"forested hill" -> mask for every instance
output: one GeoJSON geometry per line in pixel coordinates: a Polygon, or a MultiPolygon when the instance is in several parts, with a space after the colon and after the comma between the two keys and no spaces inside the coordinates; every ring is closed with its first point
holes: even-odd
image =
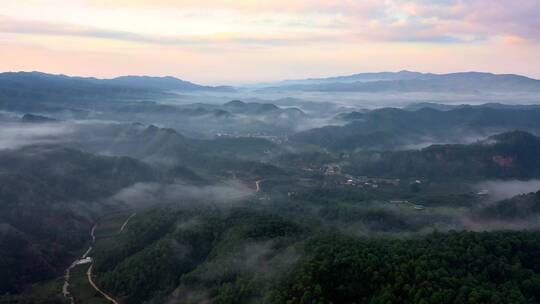
{"type": "Polygon", "coordinates": [[[275,303],[451,303],[538,303],[540,299],[540,250],[538,233],[514,232],[480,233],[454,233],[446,234],[435,234],[423,239],[405,240],[357,240],[344,237],[326,237],[312,241],[306,246],[309,255],[291,271],[277,289],[275,303]]]}
{"type": "Polygon", "coordinates": [[[486,207],[479,210],[476,215],[479,219],[494,220],[507,220],[536,219],[540,214],[540,190],[536,192],[520,195],[491,204],[486,207]]]}
{"type": "Polygon", "coordinates": [[[485,140],[470,145],[433,145],[422,150],[402,151],[360,152],[352,154],[351,169],[355,173],[367,175],[381,175],[404,177],[422,177],[435,179],[462,178],[472,179],[479,178],[540,178],[540,138],[526,132],[514,131],[492,136],[485,140]]]}
{"type": "Polygon", "coordinates": [[[395,149],[410,145],[421,144],[427,141],[436,142],[461,142],[468,139],[484,137],[490,135],[507,131],[518,130],[528,131],[536,134],[540,133],[540,109],[474,107],[467,107],[445,111],[428,108],[422,108],[416,111],[411,111],[393,108],[386,108],[370,111],[366,113],[355,112],[340,116],[349,123],[343,126],[327,126],[298,133],[290,139],[300,142],[312,144],[335,150],[374,149],[395,149]]]}
{"type": "Polygon", "coordinates": [[[197,210],[189,212],[170,209],[156,210],[135,218],[127,234],[117,237],[115,246],[96,253],[100,284],[128,303],[142,303],[146,301],[169,302],[190,302],[213,301],[221,303],[427,303],[537,303],[540,299],[540,235],[536,232],[450,232],[446,234],[436,233],[410,239],[360,238],[319,231],[300,225],[289,219],[266,212],[239,208],[226,211],[197,210]]]}
{"type": "Polygon", "coordinates": [[[102,207],[96,200],[113,194],[125,187],[137,182],[152,181],[157,178],[152,169],[146,165],[130,158],[97,156],[70,149],[52,146],[34,146],[16,150],[4,150],[0,152],[0,265],[2,275],[0,277],[0,293],[21,291],[31,283],[50,278],[62,271],[71,257],[69,252],[87,243],[89,230],[95,217],[99,215],[102,207]]]}

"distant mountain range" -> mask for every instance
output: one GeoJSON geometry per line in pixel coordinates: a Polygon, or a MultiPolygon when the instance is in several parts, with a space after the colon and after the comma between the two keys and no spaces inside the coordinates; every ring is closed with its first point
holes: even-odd
{"type": "MultiPolygon", "coordinates": [[[[261,93],[292,92],[354,92],[377,93],[391,92],[398,93],[418,92],[441,93],[471,93],[492,92],[511,93],[515,92],[540,93],[540,80],[512,74],[498,74],[475,72],[468,72],[445,74],[424,73],[407,71],[398,72],[362,73],[346,76],[289,80],[257,86],[256,92],[261,93]]],[[[7,95],[6,91],[16,96],[23,94],[38,93],[48,96],[52,93],[61,94],[65,93],[86,96],[90,95],[94,92],[98,95],[119,95],[138,94],[142,92],[167,93],[175,91],[180,92],[233,92],[250,88],[225,86],[206,86],[169,76],[162,77],[140,76],[125,76],[109,79],[101,79],[90,77],[74,77],[36,72],[9,72],[0,74],[0,96],[7,95]]]]}
{"type": "Polygon", "coordinates": [[[446,111],[458,109],[469,108],[476,108],[499,109],[527,110],[537,109],[540,108],[540,105],[533,104],[527,105],[513,105],[498,103],[488,103],[476,105],[465,104],[453,105],[435,103],[427,102],[419,102],[417,103],[413,103],[403,108],[405,110],[415,111],[427,108],[440,111],[446,111]]]}
{"type": "MultiPolygon", "coordinates": [[[[424,73],[408,71],[398,72],[360,73],[347,76],[341,76],[325,78],[314,78],[295,80],[289,80],[257,86],[256,91],[260,93],[289,92],[369,92],[373,93],[384,92],[427,92],[458,93],[493,92],[525,92],[540,93],[540,80],[513,74],[497,74],[477,72],[465,72],[445,74],[424,73]]],[[[162,77],[140,76],[122,76],[110,79],[101,79],[90,77],[74,77],[36,72],[8,72],[0,74],[0,93],[5,90],[26,89],[37,90],[41,89],[54,90],[64,89],[71,92],[81,90],[83,95],[87,94],[86,90],[100,91],[105,90],[110,93],[141,91],[166,92],[174,91],[187,92],[201,92],[205,91],[224,92],[233,92],[243,88],[228,86],[206,86],[169,76],[162,77]]]]}
{"type": "Polygon", "coordinates": [[[363,73],[346,76],[323,78],[316,78],[300,80],[290,80],[267,85],[258,91],[264,92],[289,91],[347,92],[454,92],[458,93],[489,92],[540,92],[540,80],[534,79],[519,75],[509,74],[498,74],[475,72],[467,72],[444,74],[439,74],[401,71],[399,72],[363,73]]]}
{"type": "Polygon", "coordinates": [[[148,88],[152,89],[165,90],[192,91],[234,91],[234,88],[227,86],[206,86],[197,84],[170,76],[161,77],[139,76],[123,76],[111,79],[99,80],[102,82],[106,82],[117,85],[131,87],[148,88]]]}
{"type": "Polygon", "coordinates": [[[398,72],[384,72],[362,73],[344,76],[338,76],[322,78],[313,78],[290,80],[286,80],[272,84],[275,85],[282,86],[289,85],[307,85],[318,84],[341,83],[367,82],[382,81],[388,81],[412,79],[416,79],[431,75],[435,75],[430,73],[422,73],[403,70],[398,72]]]}
{"type": "Polygon", "coordinates": [[[0,74],[0,106],[1,110],[27,112],[72,111],[90,107],[96,109],[100,107],[106,107],[119,101],[146,101],[174,97],[178,97],[177,93],[204,92],[230,92],[235,89],[228,87],[216,87],[200,85],[172,77],[126,76],[110,79],[101,79],[90,77],[74,77],[63,75],[57,75],[38,72],[7,72],[0,74]]]}
{"type": "Polygon", "coordinates": [[[144,90],[175,91],[228,91],[235,90],[231,87],[221,86],[206,86],[197,84],[170,76],[162,77],[140,76],[125,76],[109,79],[100,79],[92,77],[72,77],[64,75],[49,74],[40,72],[6,72],[0,74],[0,89],[8,84],[16,86],[25,86],[34,89],[45,87],[54,88],[70,87],[74,88],[91,88],[98,89],[102,87],[144,90]]]}

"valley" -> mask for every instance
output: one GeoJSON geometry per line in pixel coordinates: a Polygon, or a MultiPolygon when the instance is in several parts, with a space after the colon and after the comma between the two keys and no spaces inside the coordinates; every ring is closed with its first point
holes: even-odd
{"type": "MultiPolygon", "coordinates": [[[[161,88],[162,78],[148,87],[133,79],[123,80],[110,87],[97,80],[77,79],[65,86],[55,75],[56,90],[37,102],[30,98],[20,103],[5,99],[0,122],[4,131],[0,138],[0,268],[3,272],[0,294],[0,303],[117,303],[355,303],[384,303],[402,300],[411,303],[480,303],[536,303],[540,279],[539,257],[540,181],[540,113],[537,106],[489,103],[463,106],[420,102],[401,108],[383,107],[371,109],[290,98],[271,103],[259,97],[218,101],[213,94],[232,94],[229,88],[193,88],[189,102],[174,100],[178,94],[161,88]],[[93,95],[80,101],[76,96],[90,87],[110,97],[107,103],[93,95]],[[115,95],[117,85],[133,87],[115,95]],[[67,94],[76,83],[81,89],[67,94]]],[[[46,74],[39,81],[51,81],[46,74]]]]}
{"type": "Polygon", "coordinates": [[[0,0],[0,304],[540,304],[540,64],[540,0],[383,0],[225,0],[213,1],[165,0],[0,0]]]}

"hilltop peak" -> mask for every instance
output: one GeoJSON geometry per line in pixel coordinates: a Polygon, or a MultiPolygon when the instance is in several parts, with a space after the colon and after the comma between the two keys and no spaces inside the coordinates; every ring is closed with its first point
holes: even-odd
{"type": "Polygon", "coordinates": [[[223,105],[223,106],[228,107],[242,107],[246,105],[246,103],[242,101],[238,100],[233,100],[228,102],[224,104],[223,105]]]}
{"type": "Polygon", "coordinates": [[[538,137],[528,132],[519,130],[514,130],[516,131],[511,131],[495,135],[489,137],[490,140],[494,140],[498,142],[529,142],[536,141],[540,140],[538,137]]]}

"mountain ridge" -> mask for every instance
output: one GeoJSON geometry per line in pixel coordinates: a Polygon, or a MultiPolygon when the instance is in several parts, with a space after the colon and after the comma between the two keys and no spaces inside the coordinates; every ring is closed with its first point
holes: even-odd
{"type": "Polygon", "coordinates": [[[456,92],[467,93],[483,91],[504,92],[511,91],[540,92],[540,80],[516,74],[498,74],[483,72],[460,72],[443,74],[425,73],[406,71],[398,72],[362,73],[344,76],[285,81],[276,83],[272,85],[260,88],[259,91],[264,92],[286,91],[315,92],[366,92],[370,93],[385,92],[456,92]]]}
{"type": "Polygon", "coordinates": [[[4,72],[0,73],[0,82],[5,81],[17,82],[26,81],[34,81],[34,83],[43,82],[47,85],[54,85],[59,86],[63,84],[66,85],[101,86],[122,87],[137,89],[156,90],[162,90],[166,91],[170,90],[201,91],[230,91],[235,89],[228,86],[211,86],[201,85],[172,76],[158,76],[136,75],[128,75],[111,78],[105,78],[70,76],[63,74],[55,74],[36,71],[20,71],[16,72],[4,72]]]}

